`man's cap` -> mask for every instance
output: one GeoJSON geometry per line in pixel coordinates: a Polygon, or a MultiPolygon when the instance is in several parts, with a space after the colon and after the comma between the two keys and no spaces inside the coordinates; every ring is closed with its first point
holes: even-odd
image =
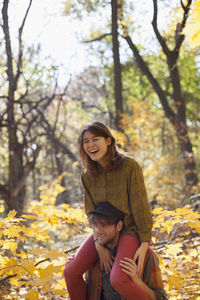
{"type": "Polygon", "coordinates": [[[104,216],[111,217],[116,219],[116,221],[121,220],[123,220],[125,215],[122,211],[118,210],[118,209],[108,202],[100,202],[96,207],[96,208],[90,211],[90,214],[95,215],[99,215],[104,216]]]}

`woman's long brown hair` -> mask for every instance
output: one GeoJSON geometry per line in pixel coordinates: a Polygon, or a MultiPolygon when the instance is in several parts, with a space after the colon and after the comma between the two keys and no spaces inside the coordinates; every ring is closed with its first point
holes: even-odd
{"type": "Polygon", "coordinates": [[[96,136],[100,136],[106,138],[106,140],[109,136],[111,139],[111,143],[108,147],[108,149],[106,155],[107,164],[106,169],[108,170],[112,170],[116,168],[119,165],[123,158],[122,154],[121,154],[117,151],[116,142],[115,138],[113,136],[107,126],[100,122],[94,122],[85,126],[82,130],[78,139],[79,150],[79,154],[82,161],[82,163],[84,167],[90,175],[95,176],[99,175],[99,169],[100,171],[99,165],[97,162],[92,160],[85,151],[83,147],[83,136],[86,131],[88,131],[92,133],[96,136]]]}

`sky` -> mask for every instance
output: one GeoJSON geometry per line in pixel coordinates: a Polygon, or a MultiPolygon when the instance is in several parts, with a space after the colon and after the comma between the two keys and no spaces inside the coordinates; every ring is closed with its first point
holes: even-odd
{"type": "MultiPolygon", "coordinates": [[[[23,38],[25,46],[41,44],[41,55],[44,57],[51,57],[54,63],[58,65],[63,65],[62,69],[71,74],[75,74],[79,73],[91,63],[94,65],[98,63],[94,56],[89,56],[87,47],[80,42],[80,35],[84,36],[92,26],[86,17],[82,22],[76,20],[72,20],[68,17],[62,15],[64,7],[63,0],[33,0],[24,30],[23,38]]],[[[152,20],[152,0],[144,0],[138,2],[133,13],[136,22],[141,23],[136,34],[138,37],[138,42],[141,38],[144,42],[151,44],[152,34],[151,20],[152,20]],[[145,10],[145,20],[140,16],[144,14],[145,10]]],[[[13,36],[17,36],[17,30],[21,23],[29,2],[29,0],[10,0],[9,12],[10,22],[10,26],[13,36]]],[[[160,10],[159,15],[161,27],[166,18],[167,6],[165,6],[166,10],[160,10]]],[[[99,16],[99,19],[92,20],[94,27],[99,25],[97,23],[102,21],[99,16]]],[[[17,49],[17,43],[15,46],[17,49]]],[[[2,5],[2,0],[0,4],[2,5]]]]}
{"type": "MultiPolygon", "coordinates": [[[[80,25],[77,21],[72,22],[68,17],[62,15],[63,9],[63,1],[55,0],[33,0],[24,29],[23,38],[24,44],[26,47],[34,44],[36,46],[39,42],[41,45],[41,53],[43,57],[51,57],[55,64],[63,64],[70,73],[76,73],[81,71],[87,65],[85,59],[87,55],[76,34],[80,29],[80,25]]],[[[29,2],[29,0],[11,0],[9,10],[10,24],[10,28],[12,28],[12,35],[17,36],[17,29],[21,23],[29,2]]],[[[17,43],[13,46],[17,48],[17,43]]]]}

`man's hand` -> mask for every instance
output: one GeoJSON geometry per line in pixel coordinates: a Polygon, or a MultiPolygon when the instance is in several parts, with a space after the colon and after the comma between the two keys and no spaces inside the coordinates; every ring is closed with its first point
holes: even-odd
{"type": "Polygon", "coordinates": [[[113,263],[114,257],[111,255],[109,250],[103,246],[101,245],[97,242],[95,243],[96,249],[97,251],[99,256],[101,269],[105,268],[106,273],[109,273],[111,271],[113,263]]]}
{"type": "Polygon", "coordinates": [[[133,259],[127,258],[125,258],[120,261],[120,266],[122,267],[122,271],[131,277],[132,281],[137,282],[140,280],[140,279],[137,273],[137,266],[133,259]]]}
{"type": "Polygon", "coordinates": [[[120,266],[122,267],[122,271],[128,275],[129,275],[133,282],[134,282],[148,295],[148,299],[152,300],[156,300],[156,296],[154,291],[144,283],[140,277],[138,276],[137,271],[137,266],[133,259],[127,258],[125,258],[120,261],[120,266]]]}
{"type": "Polygon", "coordinates": [[[137,250],[135,254],[133,259],[136,264],[137,262],[137,275],[141,278],[143,270],[144,263],[145,257],[148,247],[148,242],[144,242],[142,243],[141,244],[141,245],[137,250]]]}

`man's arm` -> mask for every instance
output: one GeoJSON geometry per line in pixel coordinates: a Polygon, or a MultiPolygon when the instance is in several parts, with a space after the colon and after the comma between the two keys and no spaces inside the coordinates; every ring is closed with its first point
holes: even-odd
{"type": "Polygon", "coordinates": [[[137,279],[139,280],[134,282],[146,293],[150,300],[156,300],[156,296],[153,290],[146,285],[140,278],[137,279]]]}
{"type": "Polygon", "coordinates": [[[120,266],[122,267],[122,271],[131,277],[132,280],[146,293],[150,300],[156,300],[156,296],[153,290],[146,285],[139,277],[137,274],[137,266],[133,260],[129,258],[124,258],[124,259],[120,261],[120,266]]]}

